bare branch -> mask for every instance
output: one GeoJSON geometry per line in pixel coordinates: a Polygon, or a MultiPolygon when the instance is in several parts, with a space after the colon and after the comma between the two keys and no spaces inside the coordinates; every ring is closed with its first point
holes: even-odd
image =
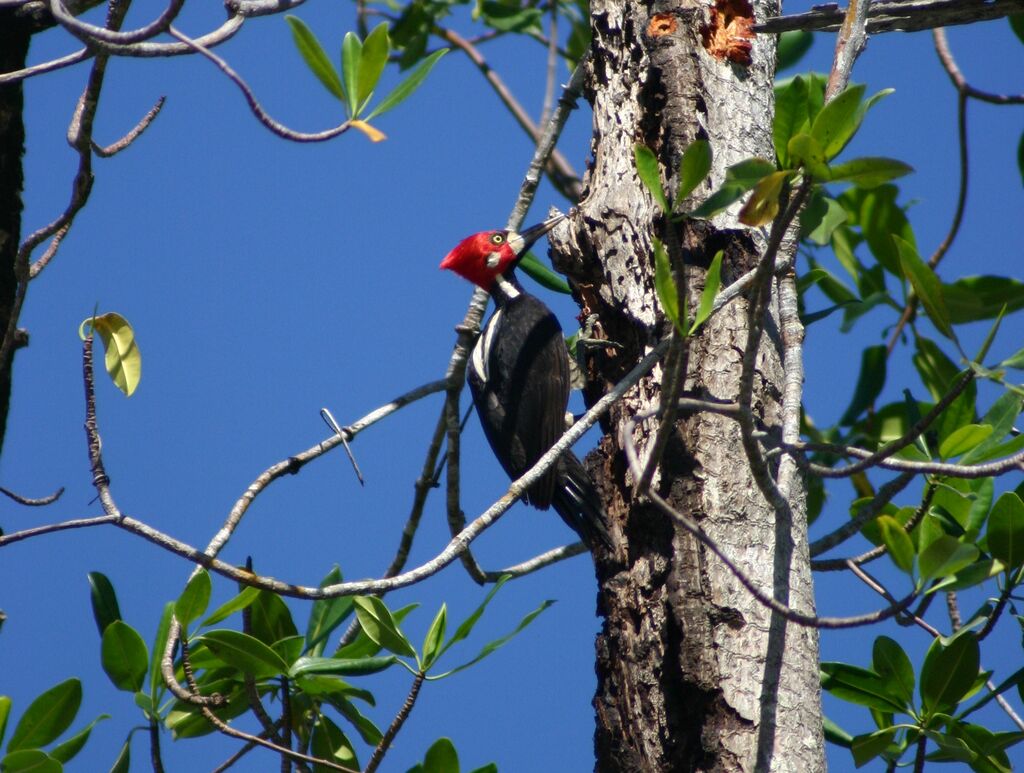
{"type": "Polygon", "coordinates": [[[107,146],[101,146],[93,141],[92,148],[96,155],[105,158],[111,157],[129,146],[148,128],[159,113],[167,98],[162,95],[155,104],[129,132],[117,141],[107,146]]]}
{"type": "Polygon", "coordinates": [[[488,571],[485,575],[486,581],[491,583],[496,582],[503,576],[510,575],[514,578],[521,577],[563,560],[588,552],[586,545],[580,541],[572,544],[552,549],[521,563],[496,571],[488,571]]]}
{"type": "Polygon", "coordinates": [[[858,533],[865,524],[877,517],[894,496],[904,489],[916,476],[912,473],[903,473],[880,487],[873,499],[859,510],[856,515],[837,529],[810,544],[809,551],[812,557],[831,549],[858,533]]]}
{"type": "Polygon", "coordinates": [[[364,773],[375,773],[390,745],[408,717],[415,703],[426,675],[421,672],[416,674],[412,685],[404,703],[378,744],[364,769],[364,773]]]}
{"type": "Polygon", "coordinates": [[[43,506],[48,505],[58,500],[64,492],[64,487],[60,487],[52,494],[39,498],[31,498],[23,496],[6,488],[0,487],[0,492],[19,504],[30,506],[43,506]]]}
{"type": "MultiPolygon", "coordinates": [[[[888,2],[874,3],[866,23],[867,32],[871,34],[894,31],[916,31],[938,27],[959,25],[994,19],[1024,11],[1024,0],[983,0],[979,2],[965,2],[961,0],[892,0],[888,2]]],[[[809,12],[778,17],[772,17],[753,27],[756,33],[779,33],[792,30],[823,31],[837,31],[844,21],[844,11],[835,3],[813,7],[809,12]]]]}
{"type": "Polygon", "coordinates": [[[171,24],[180,12],[184,4],[184,0],[169,0],[168,5],[156,20],[141,28],[121,33],[115,29],[107,29],[80,21],[69,12],[61,0],[48,0],[49,9],[55,20],[63,27],[91,47],[97,42],[118,45],[128,45],[148,40],[168,30],[171,24]]]}

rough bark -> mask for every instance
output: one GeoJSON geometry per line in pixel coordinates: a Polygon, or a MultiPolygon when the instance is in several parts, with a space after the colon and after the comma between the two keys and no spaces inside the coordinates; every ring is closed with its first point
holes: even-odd
{"type": "MultiPolygon", "coordinates": [[[[0,85],[0,338],[7,329],[12,312],[17,286],[15,262],[20,240],[21,228],[23,177],[22,157],[24,153],[23,92],[21,81],[12,84],[0,85]]],[[[15,17],[15,8],[0,8],[0,73],[24,68],[30,37],[29,25],[15,17]]],[[[0,448],[2,448],[10,402],[12,366],[17,345],[12,347],[7,362],[0,363],[0,448]]]]}
{"type": "MultiPolygon", "coordinates": [[[[617,404],[604,425],[607,435],[588,460],[623,544],[616,555],[597,556],[600,613],[606,620],[597,641],[596,754],[599,771],[824,770],[816,631],[789,625],[758,603],[711,553],[637,495],[622,448],[622,434],[630,418],[660,404],[663,373],[658,369],[617,404]]],[[[706,268],[717,249],[724,249],[723,284],[755,266],[764,247],[762,234],[739,227],[733,216],[679,226],[673,235],[634,171],[633,145],[642,141],[658,154],[672,190],[681,153],[694,138],[708,138],[716,155],[710,182],[694,195],[700,199],[721,182],[726,166],[751,156],[772,157],[774,37],[755,40],[749,67],[715,59],[704,50],[700,29],[707,21],[707,6],[694,0],[673,3],[591,0],[593,45],[587,92],[594,111],[593,157],[571,229],[559,231],[552,239],[556,262],[570,275],[585,314],[596,314],[595,334],[620,344],[590,355],[588,401],[599,396],[670,331],[655,297],[652,237],[679,242],[692,300],[700,293],[706,268]]],[[[679,510],[695,519],[761,587],[803,612],[814,611],[801,483],[792,497],[793,523],[779,521],[752,479],[734,420],[706,413],[679,417],[652,486],[679,510]]],[[[683,395],[734,400],[737,396],[742,352],[747,340],[746,300],[741,297],[724,308],[691,343],[683,395]]],[[[753,407],[767,429],[779,426],[781,371],[778,331],[770,322],[758,356],[753,407]]],[[[641,454],[657,433],[657,420],[648,420],[633,433],[641,454]]],[[[755,4],[757,19],[779,12],[777,4],[755,4]]]]}

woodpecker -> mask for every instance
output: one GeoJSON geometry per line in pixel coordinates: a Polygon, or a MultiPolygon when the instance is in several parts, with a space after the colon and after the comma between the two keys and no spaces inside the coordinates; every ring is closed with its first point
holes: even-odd
{"type": "MultiPolygon", "coordinates": [[[[461,241],[443,260],[439,267],[451,270],[490,293],[497,307],[476,342],[468,364],[468,379],[476,410],[491,448],[508,475],[514,480],[530,469],[564,432],[570,385],[569,355],[558,320],[544,303],[523,289],[513,271],[530,246],[564,218],[559,215],[522,232],[495,230],[477,233],[461,241]]],[[[597,541],[610,545],[601,501],[586,470],[576,456],[568,450],[522,497],[529,504],[543,511],[552,506],[591,549],[597,541]]]]}

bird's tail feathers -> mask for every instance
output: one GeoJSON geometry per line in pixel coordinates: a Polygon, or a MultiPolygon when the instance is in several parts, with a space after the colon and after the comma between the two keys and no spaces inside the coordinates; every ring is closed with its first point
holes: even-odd
{"type": "Polygon", "coordinates": [[[599,495],[588,473],[578,458],[570,452],[565,452],[559,463],[559,475],[552,502],[553,506],[565,523],[579,535],[587,546],[591,549],[599,542],[610,548],[613,544],[608,530],[605,512],[599,495]]]}

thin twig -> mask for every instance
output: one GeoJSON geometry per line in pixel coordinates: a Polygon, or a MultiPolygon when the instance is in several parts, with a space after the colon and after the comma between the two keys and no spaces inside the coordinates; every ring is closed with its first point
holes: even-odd
{"type": "Polygon", "coordinates": [[[125,149],[133,143],[152,123],[161,110],[166,100],[166,96],[161,96],[154,105],[130,131],[118,140],[108,146],[101,146],[94,141],[91,146],[98,157],[109,158],[125,149]]]}
{"type": "Polygon", "coordinates": [[[64,492],[64,487],[61,487],[51,494],[40,498],[31,498],[23,496],[6,488],[0,487],[0,492],[19,504],[30,506],[43,506],[48,505],[58,500],[64,492]]]}
{"type": "Polygon", "coordinates": [[[425,678],[425,673],[419,672],[415,677],[412,685],[404,703],[378,744],[365,768],[363,773],[374,773],[381,762],[396,735],[408,717],[415,703],[425,678]]]}

